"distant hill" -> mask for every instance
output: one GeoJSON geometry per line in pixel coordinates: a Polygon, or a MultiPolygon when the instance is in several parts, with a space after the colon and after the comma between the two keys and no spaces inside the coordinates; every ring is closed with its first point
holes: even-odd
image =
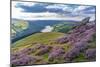
{"type": "Polygon", "coordinates": [[[25,37],[33,34],[38,32],[42,32],[40,31],[42,30],[47,26],[53,26],[53,25],[65,23],[69,25],[66,26],[71,25],[77,24],[76,23],[76,21],[72,21],[68,20],[70,21],[58,20],[44,20],[30,21],[25,21],[16,19],[12,19],[12,26],[11,24],[12,28],[11,31],[12,29],[12,36],[11,34],[12,42],[12,43],[17,41],[25,37]]]}
{"type": "Polygon", "coordinates": [[[74,24],[68,23],[60,23],[58,24],[57,24],[53,26],[53,30],[51,31],[55,32],[59,32],[66,33],[73,28],[74,24]]]}
{"type": "Polygon", "coordinates": [[[28,27],[28,22],[20,20],[14,20],[13,18],[11,25],[11,37],[12,39],[16,37],[16,35],[24,30],[26,30],[28,27]]]}

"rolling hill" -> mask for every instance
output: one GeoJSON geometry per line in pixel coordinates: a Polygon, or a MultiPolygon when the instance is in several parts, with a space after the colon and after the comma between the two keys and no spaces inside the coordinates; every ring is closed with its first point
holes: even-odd
{"type": "MultiPolygon", "coordinates": [[[[61,63],[78,62],[95,61],[96,59],[96,34],[95,30],[96,32],[95,22],[93,23],[89,22],[89,20],[87,17],[85,20],[81,21],[79,25],[75,26],[72,28],[67,32],[62,33],[57,31],[50,32],[44,33],[39,33],[33,34],[24,38],[13,43],[12,42],[11,49],[11,64],[16,65],[29,65],[44,64],[48,64],[61,63]]],[[[67,30],[65,27],[64,30],[67,30]]],[[[59,26],[62,27],[64,26],[59,26]]]]}

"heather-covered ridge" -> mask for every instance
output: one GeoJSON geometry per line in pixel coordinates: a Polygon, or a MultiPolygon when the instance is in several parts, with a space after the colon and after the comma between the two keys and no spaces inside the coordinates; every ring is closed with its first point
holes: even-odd
{"type": "MultiPolygon", "coordinates": [[[[43,33],[39,33],[33,34],[22,39],[16,42],[11,45],[11,64],[16,65],[30,65],[43,64],[60,63],[76,62],[95,61],[96,59],[96,28],[95,21],[91,22],[90,23],[89,18],[86,18],[84,19],[80,22],[81,23],[77,25],[72,27],[71,28],[68,32],[64,32],[64,33],[56,31],[43,33]]],[[[66,30],[67,27],[63,28],[66,30]]],[[[62,25],[61,27],[63,27],[62,25]]],[[[59,30],[58,28],[57,30],[59,30]]]]}

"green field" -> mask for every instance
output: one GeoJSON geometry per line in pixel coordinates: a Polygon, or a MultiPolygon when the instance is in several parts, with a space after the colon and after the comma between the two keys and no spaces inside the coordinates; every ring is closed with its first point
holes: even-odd
{"type": "Polygon", "coordinates": [[[11,47],[12,49],[15,49],[17,50],[25,47],[26,48],[26,47],[30,47],[32,45],[36,44],[36,43],[45,44],[45,45],[51,45],[52,42],[53,45],[59,45],[54,43],[55,40],[56,40],[57,38],[63,37],[65,34],[64,33],[59,33],[59,32],[36,33],[36,34],[34,34],[22,39],[12,44],[11,44],[11,47]],[[54,44],[53,43],[54,43],[54,44]]]}

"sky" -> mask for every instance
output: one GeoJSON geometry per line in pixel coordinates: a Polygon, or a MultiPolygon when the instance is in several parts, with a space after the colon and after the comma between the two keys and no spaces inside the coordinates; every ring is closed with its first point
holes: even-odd
{"type": "Polygon", "coordinates": [[[95,13],[96,9],[95,11],[95,6],[83,5],[68,4],[62,4],[48,3],[31,2],[25,2],[13,1],[12,4],[12,19],[28,20],[67,20],[80,21],[86,17],[90,17],[90,21],[96,20],[95,19],[95,13]]]}

